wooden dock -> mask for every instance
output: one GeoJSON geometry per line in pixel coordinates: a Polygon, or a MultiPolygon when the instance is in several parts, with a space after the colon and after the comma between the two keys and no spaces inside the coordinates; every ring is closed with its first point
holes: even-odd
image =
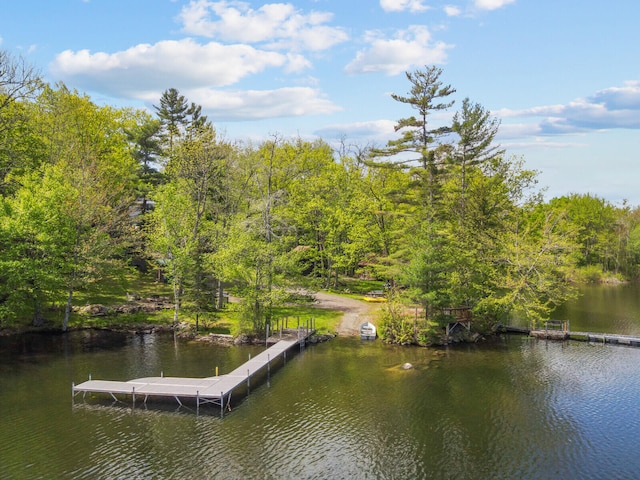
{"type": "Polygon", "coordinates": [[[569,321],[550,320],[544,321],[544,328],[531,330],[528,335],[535,337],[556,340],[565,340],[569,338],[570,332],[569,321]]]}
{"type": "Polygon", "coordinates": [[[582,332],[572,331],[570,334],[570,338],[576,340],[580,340],[595,343],[607,344],[622,345],[637,347],[640,347],[640,337],[634,336],[604,333],[582,332]]]}
{"type": "Polygon", "coordinates": [[[564,322],[552,320],[544,323],[544,328],[538,329],[533,329],[515,327],[500,325],[496,330],[505,333],[519,333],[528,335],[533,337],[552,340],[573,340],[604,344],[621,345],[636,347],[640,347],[640,337],[636,336],[618,334],[589,332],[571,331],[568,322],[564,322]]]}
{"type": "Polygon", "coordinates": [[[209,404],[219,405],[221,414],[224,415],[224,409],[230,405],[232,392],[245,383],[249,389],[251,377],[265,369],[270,371],[271,363],[282,356],[286,362],[287,351],[296,345],[303,346],[314,331],[310,330],[298,330],[297,337],[285,337],[231,372],[227,374],[212,377],[200,378],[168,377],[147,377],[125,381],[95,380],[91,379],[78,385],[72,384],[72,395],[75,400],[77,394],[82,393],[83,397],[88,393],[99,393],[108,394],[117,401],[116,395],[131,395],[134,408],[137,398],[142,398],[145,403],[149,397],[156,397],[173,398],[182,406],[181,400],[186,398],[195,399],[198,410],[200,405],[209,404]]]}

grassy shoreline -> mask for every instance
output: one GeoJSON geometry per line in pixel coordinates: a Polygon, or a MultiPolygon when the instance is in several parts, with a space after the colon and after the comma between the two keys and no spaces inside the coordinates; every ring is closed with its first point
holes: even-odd
{"type": "MultiPolygon", "coordinates": [[[[67,331],[89,329],[140,332],[154,330],[173,330],[173,306],[171,285],[157,281],[153,275],[132,272],[117,278],[109,279],[98,284],[88,286],[74,295],[74,306],[67,331]]],[[[198,335],[225,334],[236,336],[242,334],[239,303],[229,303],[222,310],[210,311],[196,311],[188,304],[183,305],[180,312],[179,321],[183,329],[195,329],[197,323],[198,335]]],[[[308,304],[297,304],[273,308],[273,325],[280,322],[295,326],[299,322],[303,325],[313,317],[318,332],[333,333],[339,324],[343,313],[338,311],[319,308],[308,304]]],[[[27,333],[47,333],[56,334],[63,333],[62,329],[64,309],[60,304],[53,304],[44,313],[44,323],[39,326],[34,326],[24,313],[25,319],[8,325],[0,325],[0,335],[9,335],[27,333]]]]}

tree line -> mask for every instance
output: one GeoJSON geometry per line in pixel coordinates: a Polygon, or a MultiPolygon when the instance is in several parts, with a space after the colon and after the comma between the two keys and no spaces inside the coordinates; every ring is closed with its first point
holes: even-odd
{"type": "MultiPolygon", "coordinates": [[[[344,276],[359,276],[387,282],[393,286],[390,297],[419,305],[425,330],[437,323],[443,308],[464,306],[491,323],[515,316],[531,321],[547,318],[554,307],[572,295],[574,282],[606,276],[637,277],[640,254],[640,210],[627,205],[615,206],[597,196],[574,194],[546,201],[537,186],[537,173],[525,168],[522,159],[508,158],[494,140],[500,123],[480,105],[465,98],[448,126],[432,125],[432,114],[451,109],[454,89],[441,81],[441,70],[433,66],[407,73],[408,94],[392,96],[414,114],[397,121],[398,137],[382,147],[364,146],[333,148],[323,140],[286,139],[276,134],[257,144],[234,142],[222,137],[200,108],[171,87],[162,94],[152,112],[97,105],[87,96],[60,84],[48,85],[21,59],[0,51],[0,325],[12,325],[27,320],[38,326],[52,305],[64,311],[63,329],[68,326],[76,291],[132,268],[159,270],[172,287],[175,323],[185,307],[196,314],[221,308],[223,288],[232,284],[242,299],[244,329],[260,333],[272,319],[274,307],[285,304],[299,288],[315,289],[336,287],[344,276]]],[[[400,342],[409,333],[391,322],[388,334],[400,342]]],[[[401,318],[391,301],[388,311],[390,318],[401,318]]]]}

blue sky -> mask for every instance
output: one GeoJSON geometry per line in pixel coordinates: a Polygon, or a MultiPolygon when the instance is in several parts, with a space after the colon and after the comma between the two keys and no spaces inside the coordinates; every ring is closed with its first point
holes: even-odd
{"type": "Polygon", "coordinates": [[[406,94],[410,87],[403,72],[434,64],[443,69],[442,80],[456,89],[454,106],[447,112],[434,117],[432,122],[447,122],[466,97],[482,105],[502,121],[498,141],[510,156],[522,158],[526,167],[540,171],[540,186],[547,189],[547,198],[572,193],[592,193],[620,205],[625,199],[635,206],[640,205],[640,20],[640,3],[636,0],[404,0],[295,0],[270,3],[259,1],[163,0],[0,0],[0,48],[25,58],[51,82],[61,81],[91,96],[97,103],[150,109],[166,88],[174,87],[202,108],[227,139],[260,140],[270,135],[320,137],[329,142],[380,146],[393,137],[394,121],[414,113],[389,97],[389,93],[406,94]]]}

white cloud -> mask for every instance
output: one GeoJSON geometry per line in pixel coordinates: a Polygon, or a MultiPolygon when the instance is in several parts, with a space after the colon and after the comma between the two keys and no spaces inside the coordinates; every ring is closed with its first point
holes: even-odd
{"type": "Polygon", "coordinates": [[[256,43],[264,43],[272,47],[316,51],[321,51],[348,40],[348,35],[343,29],[325,25],[333,19],[333,14],[325,12],[302,13],[291,4],[283,3],[266,4],[254,10],[247,2],[227,1],[192,0],[180,13],[179,18],[183,25],[183,31],[190,35],[196,35],[231,42],[256,43]]]}
{"type": "Polygon", "coordinates": [[[365,40],[370,44],[367,49],[359,51],[356,56],[345,68],[345,72],[349,74],[381,72],[390,75],[396,75],[404,72],[416,65],[435,64],[445,63],[447,56],[446,52],[451,46],[441,42],[432,43],[430,33],[426,27],[419,25],[414,25],[405,30],[397,31],[393,38],[386,38],[379,32],[367,32],[365,40]]]}
{"type": "Polygon", "coordinates": [[[342,138],[343,136],[349,139],[374,139],[386,142],[389,138],[397,136],[395,132],[394,127],[397,122],[390,120],[373,120],[375,121],[358,122],[343,124],[329,125],[316,130],[314,133],[323,138],[342,138]]]}
{"type": "Polygon", "coordinates": [[[110,93],[119,97],[138,96],[139,92],[172,86],[187,88],[222,86],[234,84],[246,76],[261,72],[270,67],[279,67],[297,71],[309,65],[297,55],[289,56],[274,52],[259,50],[247,45],[224,45],[214,42],[206,44],[199,44],[190,39],[179,41],[163,41],[152,45],[142,44],[111,54],[102,52],[92,53],[88,50],[72,51],[67,50],[57,55],[51,66],[51,71],[56,77],[66,81],[73,81],[74,85],[91,90],[110,93]]]}
{"type": "Polygon", "coordinates": [[[515,3],[516,0],[474,0],[474,4],[476,8],[483,10],[495,10],[503,7],[510,4],[515,3]]]}
{"type": "MultiPolygon", "coordinates": [[[[202,106],[208,115],[215,121],[229,121],[252,120],[281,117],[289,117],[328,114],[341,110],[337,105],[326,99],[318,89],[303,87],[288,87],[274,90],[259,90],[237,91],[206,89],[206,88],[189,90],[184,92],[189,99],[202,106]]],[[[158,94],[154,99],[159,98],[158,94]]]]}
{"type": "Polygon", "coordinates": [[[591,101],[595,103],[601,103],[611,110],[629,109],[640,110],[640,80],[626,81],[623,87],[613,87],[599,91],[592,97],[591,101]]]}
{"type": "MultiPolygon", "coordinates": [[[[294,41],[308,49],[317,50],[346,38],[345,34],[324,24],[331,18],[329,14],[315,13],[300,15],[290,4],[270,4],[253,11],[245,2],[212,2],[196,0],[183,9],[182,17],[186,27],[196,32],[201,28],[202,34],[215,30],[226,41],[233,36],[257,43],[260,47],[245,43],[199,42],[192,38],[162,41],[154,44],[139,44],[125,50],[112,53],[68,50],[57,55],[50,66],[51,73],[57,78],[84,90],[114,97],[140,100],[149,105],[157,102],[162,92],[170,87],[175,87],[190,100],[202,106],[204,111],[215,121],[231,121],[327,114],[339,111],[340,107],[327,98],[320,89],[308,85],[314,80],[305,78],[306,85],[262,90],[228,90],[220,87],[229,87],[250,76],[258,75],[269,69],[276,69],[287,74],[300,73],[312,67],[310,61],[295,48],[284,51],[274,49],[275,42],[294,41]],[[211,13],[217,11],[225,16],[220,22],[207,23],[211,13]],[[234,33],[233,26],[241,29],[234,33]]],[[[277,77],[272,75],[270,81],[277,77]]]]}
{"type": "Polygon", "coordinates": [[[425,5],[423,0],[380,0],[380,5],[382,9],[388,12],[400,12],[408,10],[414,13],[426,11],[430,9],[430,7],[425,5]]]}
{"type": "Polygon", "coordinates": [[[462,14],[462,11],[460,7],[453,5],[446,5],[444,8],[446,15],[451,17],[458,16],[462,14]]]}
{"type": "Polygon", "coordinates": [[[601,90],[589,97],[575,99],[566,104],[531,107],[527,109],[519,110],[504,109],[495,113],[500,118],[526,117],[540,117],[539,125],[540,133],[549,134],[575,133],[593,130],[620,129],[640,129],[640,81],[628,81],[621,87],[612,87],[601,90]]]}
{"type": "Polygon", "coordinates": [[[501,147],[507,150],[515,150],[538,149],[542,148],[547,149],[554,149],[556,150],[567,149],[588,148],[588,143],[570,142],[559,142],[551,140],[547,137],[534,137],[532,140],[520,142],[506,142],[501,144],[501,147]]]}
{"type": "Polygon", "coordinates": [[[530,123],[517,123],[513,124],[501,123],[499,129],[498,134],[499,140],[512,139],[519,139],[525,137],[531,137],[540,133],[540,128],[538,125],[530,123]]]}
{"type": "Polygon", "coordinates": [[[498,117],[504,118],[517,117],[542,116],[552,116],[560,114],[566,106],[559,104],[558,105],[538,106],[525,109],[516,110],[508,109],[501,109],[494,112],[498,117]]]}

